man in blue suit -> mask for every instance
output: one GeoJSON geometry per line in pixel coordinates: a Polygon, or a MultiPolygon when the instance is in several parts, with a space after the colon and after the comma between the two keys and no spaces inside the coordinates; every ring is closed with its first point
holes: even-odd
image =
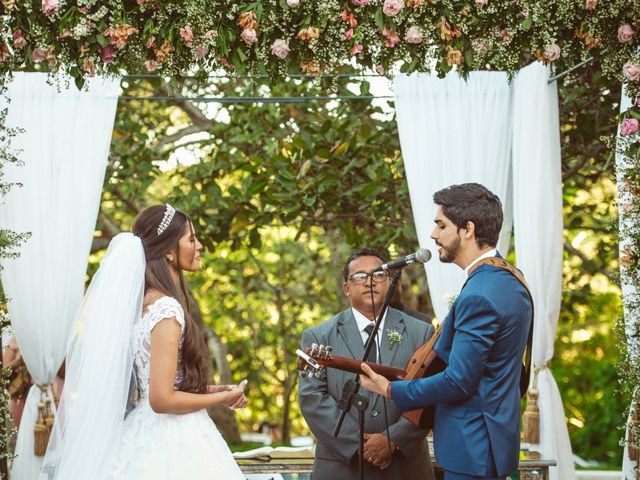
{"type": "Polygon", "coordinates": [[[497,196],[480,184],[463,184],[449,187],[434,194],[434,202],[437,206],[434,229],[431,236],[439,247],[438,251],[441,262],[457,264],[469,277],[442,324],[442,331],[434,349],[446,366],[442,372],[419,380],[390,382],[363,365],[362,385],[365,389],[388,396],[403,411],[435,404],[434,441],[436,459],[445,471],[445,480],[503,479],[518,466],[520,411],[520,396],[519,385],[522,368],[522,361],[532,317],[532,304],[526,289],[510,271],[487,264],[485,258],[499,256],[496,246],[503,219],[501,204],[497,196]]]}

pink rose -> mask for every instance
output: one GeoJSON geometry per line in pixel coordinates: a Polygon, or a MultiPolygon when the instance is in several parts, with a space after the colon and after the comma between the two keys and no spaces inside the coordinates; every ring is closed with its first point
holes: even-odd
{"type": "Polygon", "coordinates": [[[186,26],[180,29],[180,35],[183,39],[186,45],[189,46],[193,40],[194,36],[194,35],[190,26],[186,24],[186,26]]]}
{"type": "Polygon", "coordinates": [[[635,34],[636,33],[633,29],[629,24],[625,24],[625,25],[620,26],[618,30],[618,39],[620,43],[624,43],[629,41],[635,34]]]}
{"type": "Polygon", "coordinates": [[[404,0],[385,0],[383,6],[383,13],[388,16],[396,16],[404,7],[404,0]]]}
{"type": "Polygon", "coordinates": [[[585,9],[588,10],[594,10],[597,6],[597,4],[598,0],[586,0],[585,3],[585,9]]]}
{"type": "Polygon", "coordinates": [[[475,0],[475,5],[477,8],[481,8],[487,5],[488,4],[488,0],[475,0]]]}
{"type": "Polygon", "coordinates": [[[351,2],[353,5],[360,6],[365,6],[369,4],[370,2],[370,0],[351,0],[351,2]]]}
{"type": "Polygon", "coordinates": [[[158,65],[158,62],[154,60],[146,60],[144,64],[148,72],[153,72],[157,69],[158,65]]]}
{"type": "Polygon", "coordinates": [[[411,26],[407,31],[405,35],[404,39],[407,43],[414,44],[418,44],[422,43],[423,39],[423,34],[420,28],[416,26],[411,26]]]}
{"type": "Polygon", "coordinates": [[[347,41],[352,39],[354,34],[353,28],[349,28],[344,34],[344,39],[347,40],[347,41]]]}
{"type": "Polygon", "coordinates": [[[23,36],[22,31],[20,30],[16,30],[13,34],[13,43],[15,48],[20,49],[21,49],[25,47],[27,43],[23,36]]]}
{"type": "Polygon", "coordinates": [[[201,45],[196,48],[195,53],[196,58],[201,59],[205,57],[209,52],[209,48],[206,46],[201,45]]]}
{"type": "Polygon", "coordinates": [[[278,39],[273,42],[271,48],[271,52],[276,56],[281,59],[285,59],[288,55],[290,51],[288,44],[285,40],[278,39]]]}
{"type": "Polygon", "coordinates": [[[54,15],[57,11],[60,5],[60,1],[58,0],[42,0],[42,8],[45,14],[49,16],[54,15]]]}
{"type": "Polygon", "coordinates": [[[356,44],[352,47],[351,52],[351,56],[353,56],[357,55],[363,51],[363,46],[360,44],[356,44]]]}
{"type": "Polygon", "coordinates": [[[640,128],[640,123],[637,119],[633,118],[625,118],[622,125],[620,133],[621,136],[626,136],[631,135],[637,133],[640,128]]]}
{"type": "Polygon", "coordinates": [[[289,7],[291,8],[295,8],[299,5],[300,1],[301,0],[287,0],[286,2],[289,7]]]}
{"type": "Polygon", "coordinates": [[[250,45],[257,42],[257,31],[251,28],[247,28],[242,31],[241,35],[240,35],[243,41],[248,45],[250,45]]]}
{"type": "Polygon", "coordinates": [[[632,81],[636,81],[640,80],[640,64],[635,63],[627,62],[623,67],[623,73],[628,80],[632,81]]]}
{"type": "Polygon", "coordinates": [[[39,48],[35,48],[32,52],[32,61],[35,63],[39,63],[45,60],[46,56],[44,51],[39,48]]]}
{"type": "Polygon", "coordinates": [[[548,61],[549,62],[553,62],[559,58],[560,57],[561,49],[557,44],[553,44],[548,46],[547,46],[544,51],[544,59],[548,61]]]}
{"type": "Polygon", "coordinates": [[[113,61],[113,54],[114,48],[110,45],[102,49],[101,56],[102,60],[106,63],[109,63],[113,61]]]}

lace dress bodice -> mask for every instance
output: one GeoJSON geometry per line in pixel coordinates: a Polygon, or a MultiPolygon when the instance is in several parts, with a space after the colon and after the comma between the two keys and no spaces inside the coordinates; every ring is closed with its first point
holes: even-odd
{"type": "Polygon", "coordinates": [[[174,297],[164,296],[158,299],[149,305],[146,311],[134,326],[133,335],[134,368],[140,396],[142,398],[147,398],[149,390],[150,363],[151,357],[151,333],[153,329],[160,321],[174,317],[181,327],[181,336],[179,346],[177,371],[174,385],[178,385],[181,380],[183,375],[181,365],[181,349],[185,326],[184,312],[181,305],[174,297]]]}

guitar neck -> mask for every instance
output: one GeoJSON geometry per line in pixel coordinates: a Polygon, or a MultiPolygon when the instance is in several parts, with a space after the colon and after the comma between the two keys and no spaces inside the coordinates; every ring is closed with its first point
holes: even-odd
{"type": "MultiPolygon", "coordinates": [[[[332,368],[344,371],[361,374],[363,373],[360,366],[363,362],[359,360],[352,359],[346,357],[334,356],[329,359],[316,358],[316,361],[321,365],[328,368],[332,368]]],[[[364,362],[371,367],[374,372],[385,377],[390,381],[403,380],[406,375],[406,371],[398,368],[368,362],[364,362]]]]}

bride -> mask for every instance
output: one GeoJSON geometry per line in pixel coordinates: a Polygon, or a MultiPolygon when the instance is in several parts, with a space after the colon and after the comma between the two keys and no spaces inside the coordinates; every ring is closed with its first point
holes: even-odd
{"type": "Polygon", "coordinates": [[[196,238],[191,221],[187,215],[167,205],[150,207],[139,214],[133,225],[133,233],[121,233],[113,239],[80,307],[67,358],[66,382],[51,440],[42,467],[41,479],[81,479],[166,480],[187,478],[240,480],[244,478],[227,445],[206,412],[207,407],[225,405],[231,408],[243,408],[247,402],[244,392],[245,381],[237,386],[206,385],[209,376],[205,342],[199,329],[189,314],[182,270],[193,271],[199,269],[201,245],[196,238]],[[135,407],[127,414],[127,404],[135,407]]]}

